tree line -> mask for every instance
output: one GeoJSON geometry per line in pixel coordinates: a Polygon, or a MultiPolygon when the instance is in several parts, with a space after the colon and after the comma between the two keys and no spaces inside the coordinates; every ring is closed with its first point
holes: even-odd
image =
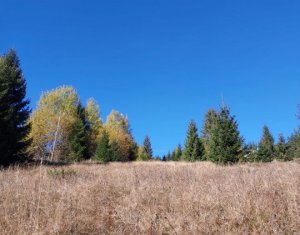
{"type": "Polygon", "coordinates": [[[286,140],[282,134],[279,133],[278,142],[276,143],[267,125],[263,126],[262,137],[258,144],[252,143],[245,144],[245,140],[240,134],[238,128],[238,124],[234,116],[230,114],[230,110],[228,106],[222,105],[219,111],[212,109],[207,112],[205,116],[202,131],[199,132],[195,122],[192,120],[189,124],[184,148],[183,150],[180,144],[171,152],[163,156],[163,161],[180,161],[180,160],[193,162],[196,161],[210,161],[221,164],[229,164],[239,162],[270,162],[274,160],[285,161],[289,161],[300,157],[300,127],[286,140]]]}
{"type": "MultiPolygon", "coordinates": [[[[138,145],[132,134],[128,118],[114,109],[107,117],[105,123],[101,118],[99,106],[95,100],[91,98],[83,105],[76,90],[70,86],[62,86],[42,94],[34,111],[29,108],[29,101],[26,97],[26,82],[21,69],[19,60],[14,50],[10,50],[7,54],[0,56],[0,165],[7,165],[19,162],[33,161],[48,162],[73,162],[91,159],[101,162],[120,161],[130,161],[139,160],[144,161],[154,159],[152,147],[149,136],[145,137],[143,144],[138,145]]],[[[163,157],[164,161],[170,160],[177,161],[212,161],[218,163],[232,163],[240,161],[270,161],[274,159],[290,160],[300,155],[300,136],[299,131],[294,133],[287,141],[281,135],[277,144],[274,144],[274,140],[268,128],[264,127],[263,136],[258,146],[251,144],[245,145],[244,140],[240,135],[235,117],[230,114],[230,109],[224,104],[219,111],[209,110],[206,115],[203,130],[199,133],[195,122],[191,121],[188,128],[186,142],[183,149],[180,145],[171,153],[163,157]]],[[[155,160],[161,160],[157,156],[155,160]]]]}

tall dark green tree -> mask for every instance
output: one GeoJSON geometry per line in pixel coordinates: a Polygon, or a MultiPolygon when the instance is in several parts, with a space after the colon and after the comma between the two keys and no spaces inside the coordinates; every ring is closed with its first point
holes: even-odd
{"type": "Polygon", "coordinates": [[[111,160],[114,161],[122,161],[123,157],[122,156],[122,152],[119,145],[117,141],[113,140],[115,141],[112,141],[111,146],[110,144],[109,151],[111,156],[111,160]]]}
{"type": "Polygon", "coordinates": [[[204,146],[201,139],[197,138],[199,139],[196,139],[194,143],[193,150],[191,157],[191,161],[198,161],[205,160],[205,157],[204,146]]]}
{"type": "Polygon", "coordinates": [[[186,161],[193,161],[193,154],[194,152],[195,144],[198,140],[198,136],[197,132],[198,130],[196,124],[193,120],[191,120],[188,127],[187,136],[186,138],[185,147],[183,155],[183,159],[186,161]]]}
{"type": "Polygon", "coordinates": [[[207,155],[208,155],[209,149],[209,144],[208,146],[209,140],[210,138],[215,125],[218,119],[218,114],[216,110],[212,109],[210,109],[206,114],[205,116],[202,133],[202,139],[206,154],[207,155]]]}
{"type": "Polygon", "coordinates": [[[30,114],[30,110],[28,106],[29,101],[26,97],[26,82],[21,70],[18,58],[14,50],[10,50],[7,54],[0,57],[0,165],[7,165],[15,162],[25,160],[27,148],[30,142],[27,138],[30,130],[30,126],[27,121],[30,114]]]}
{"type": "Polygon", "coordinates": [[[237,162],[239,159],[242,152],[243,138],[241,137],[238,129],[238,125],[235,119],[235,116],[232,116],[228,107],[223,105],[220,112],[212,129],[208,144],[209,151],[208,154],[208,160],[218,163],[224,164],[237,162]]]}
{"type": "Polygon", "coordinates": [[[105,131],[103,131],[103,132],[100,138],[99,138],[97,146],[95,155],[95,159],[102,162],[108,162],[112,160],[110,148],[109,141],[109,136],[107,132],[105,131]]]}
{"type": "Polygon", "coordinates": [[[278,141],[276,145],[275,146],[275,158],[278,160],[284,161],[288,160],[287,153],[287,144],[285,139],[283,135],[281,133],[278,138],[278,141]]]}
{"type": "Polygon", "coordinates": [[[287,146],[287,152],[286,154],[287,160],[293,160],[295,158],[299,158],[300,156],[300,127],[299,130],[295,131],[288,139],[286,146],[287,146]]]}
{"type": "Polygon", "coordinates": [[[175,161],[180,161],[182,157],[183,153],[181,145],[179,144],[174,151],[174,156],[172,160],[175,161]]]}
{"type": "Polygon", "coordinates": [[[144,140],[143,146],[145,150],[148,160],[151,160],[153,157],[153,152],[151,142],[149,136],[146,136],[144,140]]]}
{"type": "Polygon", "coordinates": [[[68,142],[68,147],[66,159],[68,161],[79,161],[84,159],[86,155],[86,134],[84,124],[81,118],[79,116],[76,121],[74,123],[72,127],[72,129],[69,135],[68,142]]]}
{"type": "Polygon", "coordinates": [[[270,162],[274,159],[275,155],[274,146],[274,139],[268,127],[265,125],[263,128],[263,134],[258,147],[257,160],[257,161],[266,162],[270,162]]]}

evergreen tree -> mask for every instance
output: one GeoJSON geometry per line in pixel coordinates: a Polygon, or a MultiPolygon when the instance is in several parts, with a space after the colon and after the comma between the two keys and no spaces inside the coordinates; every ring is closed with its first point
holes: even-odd
{"type": "Polygon", "coordinates": [[[153,158],[153,152],[151,142],[149,136],[146,136],[143,144],[145,150],[146,156],[147,154],[147,159],[150,160],[153,158]]]}
{"type": "Polygon", "coordinates": [[[287,157],[287,146],[286,141],[283,135],[281,133],[278,138],[278,141],[275,147],[275,155],[277,160],[281,160],[285,161],[288,160],[287,157]]]}
{"type": "Polygon", "coordinates": [[[191,158],[191,161],[199,161],[204,160],[204,147],[202,142],[201,139],[196,139],[194,143],[193,150],[191,158]]]}
{"type": "Polygon", "coordinates": [[[98,141],[98,145],[97,146],[95,155],[95,159],[102,162],[108,162],[112,160],[110,151],[109,138],[108,133],[105,131],[104,130],[98,141]]]}
{"type": "Polygon", "coordinates": [[[111,160],[114,161],[122,161],[123,157],[122,156],[122,152],[117,142],[118,141],[113,140],[110,146],[110,148],[111,160]]]}
{"type": "Polygon", "coordinates": [[[196,124],[193,120],[191,121],[190,121],[187,133],[187,136],[185,144],[185,149],[183,155],[185,161],[193,161],[193,155],[194,149],[196,144],[194,143],[198,142],[198,137],[196,124]]]}
{"type": "Polygon", "coordinates": [[[271,162],[274,158],[274,139],[267,126],[264,126],[263,129],[263,135],[260,141],[257,156],[257,161],[267,162],[271,162]]]}
{"type": "Polygon", "coordinates": [[[286,152],[286,156],[287,160],[293,160],[295,158],[299,158],[300,156],[300,127],[299,130],[292,134],[288,139],[288,141],[286,145],[287,149],[286,152]]]}
{"type": "Polygon", "coordinates": [[[203,128],[202,133],[202,137],[203,143],[205,150],[205,155],[208,155],[209,151],[209,141],[213,130],[218,118],[218,114],[216,110],[212,109],[210,109],[206,114],[205,116],[203,128]]]}
{"type": "Polygon", "coordinates": [[[238,161],[242,152],[242,148],[243,140],[240,136],[238,129],[238,125],[236,121],[235,122],[235,117],[230,115],[230,111],[228,107],[223,106],[219,114],[215,124],[211,132],[211,135],[208,144],[209,150],[208,155],[208,159],[214,162],[224,164],[229,163],[233,163],[238,161]]]}
{"type": "Polygon", "coordinates": [[[171,152],[169,151],[166,157],[166,161],[170,161],[172,158],[171,152]]]}
{"type": "Polygon", "coordinates": [[[175,150],[175,155],[173,161],[180,161],[182,157],[183,154],[181,145],[179,144],[175,150]]]}
{"type": "Polygon", "coordinates": [[[85,158],[86,150],[86,138],[84,125],[82,120],[79,116],[73,125],[72,129],[69,135],[68,142],[68,149],[66,159],[68,161],[79,161],[85,158]]]}
{"type": "Polygon", "coordinates": [[[26,82],[24,78],[19,64],[19,60],[14,50],[10,50],[6,55],[0,57],[0,165],[7,165],[14,162],[23,160],[26,158],[27,148],[31,142],[27,139],[30,130],[30,126],[27,121],[30,114],[30,110],[28,106],[29,102],[25,97],[26,95],[26,82]]]}

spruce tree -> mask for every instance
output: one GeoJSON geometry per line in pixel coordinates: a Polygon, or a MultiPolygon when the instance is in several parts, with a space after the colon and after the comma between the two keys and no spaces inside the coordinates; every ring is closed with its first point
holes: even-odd
{"type": "Polygon", "coordinates": [[[206,113],[205,118],[202,132],[202,136],[203,144],[205,149],[206,155],[208,155],[209,149],[209,144],[208,146],[209,140],[210,138],[213,130],[218,118],[218,114],[216,110],[212,109],[211,109],[206,113]]]}
{"type": "Polygon", "coordinates": [[[278,138],[278,141],[276,145],[275,146],[275,156],[277,160],[281,160],[284,161],[288,160],[287,157],[287,146],[286,141],[283,135],[281,133],[278,138]]]}
{"type": "Polygon", "coordinates": [[[266,162],[271,162],[274,158],[274,139],[267,126],[264,126],[263,129],[263,134],[259,144],[257,156],[257,161],[266,162]]]}
{"type": "Polygon", "coordinates": [[[175,157],[174,161],[180,161],[182,157],[182,153],[183,154],[181,145],[179,144],[176,149],[175,152],[175,157]]]}
{"type": "Polygon", "coordinates": [[[102,162],[108,162],[112,160],[111,155],[109,141],[109,137],[107,132],[105,131],[103,131],[103,132],[98,141],[98,142],[95,155],[95,159],[102,162]]]}
{"type": "Polygon", "coordinates": [[[201,139],[196,139],[194,143],[193,150],[191,158],[191,161],[199,161],[204,160],[204,147],[202,142],[201,139]]]}
{"type": "Polygon", "coordinates": [[[153,152],[151,142],[149,136],[146,136],[144,140],[144,141],[143,145],[147,156],[148,160],[151,160],[153,157],[153,152]]]}
{"type": "Polygon", "coordinates": [[[82,120],[79,116],[76,121],[74,123],[72,127],[72,129],[69,135],[68,142],[68,147],[66,160],[69,161],[79,161],[84,159],[86,155],[86,138],[84,125],[82,120]]]}
{"type": "Polygon", "coordinates": [[[185,145],[185,149],[183,155],[185,161],[193,161],[193,154],[195,146],[195,144],[198,140],[198,137],[196,124],[193,120],[191,121],[190,121],[188,129],[187,134],[185,145]]]}
{"type": "Polygon", "coordinates": [[[227,106],[223,106],[219,114],[215,124],[212,130],[210,138],[208,143],[209,151],[208,156],[208,160],[210,160],[217,163],[224,164],[237,162],[239,160],[242,149],[243,140],[240,136],[237,123],[235,120],[235,116],[231,116],[229,108],[227,106]]]}
{"type": "Polygon", "coordinates": [[[26,159],[27,149],[30,143],[27,137],[30,130],[30,126],[27,121],[30,114],[30,110],[28,106],[29,102],[25,97],[26,95],[26,82],[21,70],[18,58],[14,50],[10,50],[6,55],[0,57],[0,165],[5,165],[26,159]]]}
{"type": "Polygon", "coordinates": [[[111,160],[114,161],[122,161],[123,157],[122,156],[122,152],[117,141],[114,140],[114,142],[113,140],[110,146],[110,150],[111,160]]]}
{"type": "Polygon", "coordinates": [[[300,127],[299,130],[295,131],[288,139],[286,146],[287,146],[286,155],[287,160],[293,160],[295,158],[299,158],[300,156],[300,127]]]}

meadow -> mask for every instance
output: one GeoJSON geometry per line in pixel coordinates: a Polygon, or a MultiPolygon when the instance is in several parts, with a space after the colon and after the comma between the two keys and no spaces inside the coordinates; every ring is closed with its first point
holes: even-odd
{"type": "Polygon", "coordinates": [[[0,171],[0,228],[1,234],[298,234],[300,230],[300,170],[299,163],[293,162],[275,162],[264,164],[248,164],[229,166],[218,166],[208,162],[194,163],[133,162],[133,163],[87,164],[75,164],[68,166],[55,167],[47,166],[22,168],[14,167],[0,171]]]}

